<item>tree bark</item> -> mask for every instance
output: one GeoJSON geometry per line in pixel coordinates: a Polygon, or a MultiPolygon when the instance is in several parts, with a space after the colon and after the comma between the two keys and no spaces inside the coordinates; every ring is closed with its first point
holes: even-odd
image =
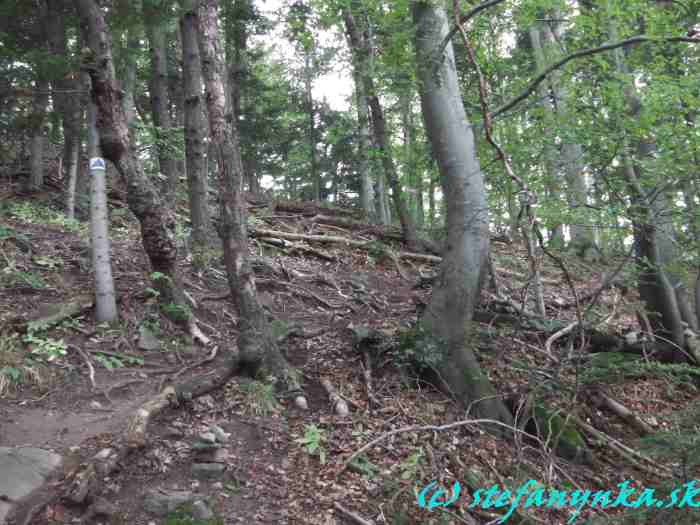
{"type": "MultiPolygon", "coordinates": [[[[106,165],[96,169],[90,167],[90,225],[92,262],[95,284],[95,317],[98,322],[111,322],[116,321],[118,317],[114,285],[112,274],[106,193],[106,165]]],[[[96,126],[97,116],[97,109],[92,99],[88,104],[87,142],[88,158],[93,159],[100,156],[98,143],[99,139],[96,126]]],[[[91,82],[89,76],[85,74],[85,87],[89,91],[91,82]]]]}
{"type": "Polygon", "coordinates": [[[174,157],[165,143],[168,139],[168,133],[172,127],[169,107],[167,53],[165,15],[165,4],[159,0],[146,0],[144,7],[144,15],[146,22],[148,38],[150,45],[150,54],[151,74],[149,86],[153,124],[156,130],[159,171],[166,177],[165,192],[166,201],[173,206],[178,183],[174,157]]]}
{"type": "Polygon", "coordinates": [[[372,222],[376,219],[376,215],[371,177],[369,154],[371,147],[371,142],[369,126],[369,109],[368,102],[363,90],[363,75],[369,74],[369,66],[368,59],[360,44],[362,38],[353,19],[353,15],[350,8],[345,8],[343,12],[347,39],[352,52],[353,77],[355,85],[355,98],[357,107],[358,131],[358,162],[357,169],[360,180],[360,206],[372,222]]]}
{"type": "MultiPolygon", "coordinates": [[[[473,134],[465,113],[457,78],[452,45],[447,44],[443,57],[436,58],[435,54],[448,31],[447,18],[441,5],[422,2],[413,2],[413,17],[416,28],[415,42],[422,109],[427,133],[442,176],[443,188],[447,206],[447,246],[440,269],[440,274],[421,322],[443,345],[443,358],[438,368],[441,377],[451,392],[466,406],[472,406],[476,414],[508,425],[512,424],[512,416],[479,365],[471,343],[474,310],[480,291],[482,271],[487,261],[489,236],[486,193],[483,177],[476,154],[473,134]]],[[[503,427],[494,426],[490,429],[497,434],[503,434],[503,427]]]]}
{"type": "Polygon", "coordinates": [[[199,47],[206,93],[210,133],[218,164],[218,174],[222,192],[221,207],[222,224],[220,230],[231,296],[239,313],[239,334],[238,344],[242,368],[253,376],[263,369],[285,383],[289,390],[301,393],[299,383],[294,372],[280,353],[257,295],[254,274],[249,258],[246,219],[246,209],[243,188],[244,177],[237,129],[225,120],[225,108],[224,67],[220,58],[217,24],[217,0],[201,0],[198,10],[194,11],[191,2],[185,7],[183,17],[193,17],[198,27],[199,47]]]}
{"type": "Polygon", "coordinates": [[[198,249],[206,247],[213,236],[213,228],[209,210],[208,197],[209,192],[206,165],[204,140],[207,134],[202,97],[202,74],[199,53],[196,21],[193,16],[183,16],[180,20],[183,56],[184,106],[185,150],[190,216],[192,227],[192,244],[198,249]]]}
{"type": "MultiPolygon", "coordinates": [[[[687,297],[687,293],[679,295],[677,290],[684,286],[681,280],[664,268],[676,258],[673,226],[671,221],[663,188],[645,189],[640,182],[643,175],[642,161],[654,154],[656,148],[653,136],[649,134],[644,138],[639,140],[633,146],[626,136],[623,140],[622,146],[623,156],[623,168],[636,216],[632,218],[637,264],[641,270],[638,279],[638,290],[647,310],[654,315],[648,317],[654,332],[670,340],[681,349],[685,347],[685,342],[679,298],[687,297]]],[[[633,84],[622,85],[628,118],[638,121],[642,108],[642,103],[633,84]]],[[[623,75],[629,74],[622,50],[618,48],[613,51],[616,70],[623,75]]],[[[614,41],[617,37],[616,21],[612,15],[609,19],[609,36],[614,41]]],[[[685,361],[684,355],[678,351],[677,356],[678,361],[685,361]]]]}
{"type": "MultiPolygon", "coordinates": [[[[386,127],[384,112],[376,92],[374,81],[369,72],[361,75],[363,83],[362,87],[367,100],[370,111],[374,141],[380,152],[381,161],[385,176],[392,191],[392,199],[397,212],[404,236],[404,241],[411,250],[419,249],[419,244],[415,226],[409,214],[400,184],[399,179],[391,153],[390,140],[386,127]]],[[[344,12],[344,20],[347,33],[350,39],[352,52],[369,60],[373,54],[373,46],[366,29],[357,25],[350,12],[347,8],[344,12]]]]}
{"type": "Polygon", "coordinates": [[[129,131],[116,82],[108,29],[101,9],[94,0],[74,0],[74,4],[82,22],[85,39],[89,47],[83,55],[83,68],[88,71],[92,82],[91,96],[98,109],[96,126],[99,132],[102,154],[115,165],[127,188],[127,201],[129,208],[140,222],[143,246],[152,266],[154,286],[159,290],[162,306],[168,306],[165,312],[174,321],[188,327],[191,333],[196,332],[196,326],[184,298],[177,266],[177,249],[175,237],[175,219],[172,211],[165,206],[149,177],[145,174],[138,157],[130,146],[129,131]]]}

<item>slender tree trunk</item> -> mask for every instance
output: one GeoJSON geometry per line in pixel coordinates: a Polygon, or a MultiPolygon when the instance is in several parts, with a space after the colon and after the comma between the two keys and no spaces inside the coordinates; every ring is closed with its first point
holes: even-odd
{"type": "Polygon", "coordinates": [[[30,172],[25,187],[26,191],[31,192],[37,191],[43,186],[44,170],[44,155],[46,147],[46,138],[47,134],[46,121],[46,113],[49,101],[49,82],[43,78],[38,78],[35,85],[36,92],[32,106],[32,113],[30,121],[30,172]]]}
{"type": "Polygon", "coordinates": [[[242,367],[251,374],[256,374],[260,369],[264,369],[288,385],[290,389],[300,394],[300,387],[295,375],[279,351],[257,295],[254,274],[248,255],[248,243],[246,223],[246,210],[243,188],[244,177],[237,129],[225,121],[225,105],[224,67],[220,58],[217,25],[217,0],[202,0],[196,13],[192,4],[186,5],[183,16],[195,18],[198,29],[199,45],[206,95],[211,140],[217,156],[219,176],[222,194],[221,205],[222,226],[220,230],[231,295],[239,312],[239,335],[238,344],[242,367]]]}
{"type": "Polygon", "coordinates": [[[168,89],[167,45],[166,40],[167,34],[165,22],[165,4],[159,0],[147,0],[147,5],[144,5],[144,15],[146,20],[148,37],[150,45],[151,72],[150,87],[151,110],[154,128],[156,126],[156,135],[159,140],[158,149],[158,161],[160,172],[166,177],[165,194],[166,200],[170,205],[174,205],[178,179],[174,157],[164,143],[172,126],[170,113],[168,89]]]}
{"type": "Polygon", "coordinates": [[[213,236],[213,231],[208,202],[208,173],[206,164],[204,140],[207,134],[202,95],[202,79],[196,22],[194,17],[181,16],[180,29],[182,37],[183,61],[185,149],[190,215],[192,226],[192,244],[198,249],[206,247],[213,236]]]}
{"type": "MultiPolygon", "coordinates": [[[[114,284],[111,265],[110,242],[108,230],[108,215],[106,193],[106,166],[103,160],[101,165],[90,166],[91,189],[90,194],[90,224],[92,264],[95,282],[95,317],[98,322],[111,322],[116,321],[118,317],[114,284]]],[[[88,157],[92,163],[100,157],[98,132],[96,127],[97,117],[97,108],[92,100],[88,103],[87,116],[87,147],[88,157]]],[[[85,84],[86,90],[90,90],[91,83],[89,75],[85,74],[85,84]]]]}
{"type": "MultiPolygon", "coordinates": [[[[447,207],[447,245],[432,296],[421,322],[439,341],[443,341],[443,358],[438,370],[447,387],[466,406],[472,406],[476,414],[508,425],[512,424],[512,416],[481,369],[473,349],[472,332],[473,313],[480,291],[482,273],[487,261],[489,237],[487,200],[483,177],[476,155],[473,133],[466,116],[457,78],[452,45],[448,43],[443,58],[436,72],[436,52],[448,31],[447,17],[439,3],[413,2],[413,15],[416,31],[415,41],[422,110],[427,133],[442,176],[443,192],[447,207]]],[[[499,435],[503,433],[503,427],[494,426],[490,429],[499,435]]]]}
{"type": "MultiPolygon", "coordinates": [[[[550,95],[550,86],[544,81],[537,90],[540,98],[540,103],[544,113],[544,130],[546,142],[544,146],[544,161],[549,201],[558,203],[561,197],[561,175],[558,171],[557,152],[554,144],[555,132],[553,128],[554,120],[554,110],[550,95]]],[[[530,39],[537,66],[538,72],[544,69],[547,65],[541,41],[541,33],[536,23],[529,28],[530,39]]],[[[551,246],[564,248],[565,243],[563,225],[560,223],[550,224],[550,235],[549,242],[551,246]]]]}
{"type": "MultiPolygon", "coordinates": [[[[168,69],[168,94],[172,119],[172,124],[173,128],[184,129],[184,82],[182,74],[182,47],[181,32],[176,28],[167,38],[177,40],[177,46],[168,46],[168,62],[170,65],[168,69]],[[171,64],[175,64],[174,68],[171,64]]],[[[175,173],[173,177],[179,185],[181,179],[186,172],[186,160],[183,153],[177,154],[173,153],[174,159],[174,167],[175,173]]]]}
{"type": "Polygon", "coordinates": [[[187,326],[191,332],[201,339],[182,292],[177,264],[177,246],[175,238],[175,218],[172,211],[164,204],[150,178],[145,174],[138,157],[130,146],[128,125],[121,103],[116,81],[108,29],[101,9],[94,0],[74,0],[76,10],[81,19],[86,41],[89,47],[84,53],[82,67],[89,72],[92,83],[91,95],[98,108],[97,126],[102,154],[115,165],[127,188],[127,204],[140,223],[143,246],[152,266],[154,286],[159,290],[161,303],[169,306],[165,312],[172,320],[187,326]]]}
{"type": "Polygon", "coordinates": [[[360,179],[360,206],[372,222],[376,219],[376,214],[371,177],[371,164],[369,158],[371,146],[371,140],[369,126],[369,106],[364,93],[362,76],[369,74],[368,56],[363,51],[361,44],[362,37],[359,33],[350,8],[344,8],[343,14],[347,39],[352,52],[353,76],[355,87],[355,98],[357,107],[358,129],[358,159],[357,168],[360,179]]]}
{"type": "MultiPolygon", "coordinates": [[[[381,161],[385,176],[392,191],[392,197],[402,228],[404,240],[410,249],[419,249],[419,244],[415,226],[409,214],[400,186],[399,179],[391,153],[390,140],[386,127],[384,112],[378,97],[371,74],[361,74],[364,94],[367,98],[370,111],[374,141],[380,152],[381,161]]],[[[344,20],[347,34],[350,40],[352,52],[359,56],[358,60],[367,64],[373,55],[373,47],[365,28],[360,29],[350,11],[347,7],[344,11],[344,20]]],[[[377,191],[384,189],[380,185],[378,180],[377,191]]],[[[354,6],[357,10],[359,5],[355,2],[354,6]]],[[[380,213],[385,212],[379,206],[380,213]]],[[[379,198],[381,203],[381,194],[379,198]]]]}
{"type": "MultiPolygon", "coordinates": [[[[583,169],[583,152],[580,144],[571,140],[564,133],[561,148],[560,169],[567,184],[566,192],[568,205],[576,214],[573,222],[570,226],[570,246],[579,256],[585,256],[587,251],[595,248],[594,231],[586,219],[587,213],[586,206],[587,202],[588,188],[583,169]]],[[[537,67],[545,67],[544,63],[546,52],[552,55],[549,63],[561,58],[560,43],[563,38],[563,23],[558,20],[565,18],[556,9],[551,16],[556,21],[542,23],[539,32],[542,44],[540,49],[542,64],[537,67]]],[[[571,116],[569,109],[570,96],[563,80],[562,70],[555,70],[551,75],[550,85],[553,98],[553,109],[560,129],[570,125],[571,116]]]]}
{"type": "Polygon", "coordinates": [[[321,174],[318,166],[317,151],[317,136],[316,132],[314,100],[312,90],[312,76],[313,74],[311,60],[312,56],[310,51],[305,51],[304,79],[305,95],[305,108],[307,113],[308,125],[308,131],[307,135],[309,143],[310,153],[310,163],[311,177],[313,185],[313,200],[317,203],[321,201],[321,174]]]}

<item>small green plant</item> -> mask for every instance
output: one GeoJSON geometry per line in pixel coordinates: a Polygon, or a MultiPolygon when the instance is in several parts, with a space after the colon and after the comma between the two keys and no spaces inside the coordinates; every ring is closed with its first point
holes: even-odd
{"type": "Polygon", "coordinates": [[[222,517],[214,517],[210,519],[197,519],[192,516],[193,511],[190,505],[186,504],[179,507],[174,511],[167,515],[162,525],[225,525],[222,517]]]}
{"type": "Polygon", "coordinates": [[[67,353],[67,348],[64,341],[46,337],[39,337],[34,331],[30,331],[23,336],[23,341],[31,346],[31,353],[44,359],[49,362],[66,355],[67,353]]]}
{"type": "Polygon", "coordinates": [[[400,464],[399,468],[401,471],[401,479],[405,480],[409,480],[415,478],[420,466],[421,461],[424,455],[423,449],[419,447],[419,449],[410,455],[400,464]]]}
{"type": "Polygon", "coordinates": [[[325,439],[324,435],[325,431],[313,424],[305,425],[305,429],[304,436],[295,440],[295,442],[301,444],[305,452],[306,452],[310,455],[318,455],[321,465],[325,464],[326,454],[323,445],[325,439]]]}
{"type": "Polygon", "coordinates": [[[19,336],[15,334],[4,335],[0,334],[0,398],[25,383],[35,383],[38,387],[42,385],[44,381],[41,371],[41,367],[24,356],[24,351],[21,346],[19,336]]]}
{"type": "Polygon", "coordinates": [[[409,364],[415,367],[419,373],[427,370],[434,370],[438,368],[445,356],[445,345],[431,332],[425,329],[423,325],[419,322],[413,327],[403,332],[400,336],[399,345],[400,352],[399,357],[400,364],[409,364]]]}
{"type": "Polygon", "coordinates": [[[172,303],[169,303],[162,306],[164,314],[171,320],[177,322],[186,321],[191,318],[192,314],[190,309],[185,305],[180,305],[172,303]]]}
{"type": "Polygon", "coordinates": [[[50,272],[61,268],[65,265],[62,259],[49,256],[39,256],[33,258],[33,262],[38,265],[47,268],[50,272]]]}
{"type": "Polygon", "coordinates": [[[151,287],[147,287],[144,289],[144,293],[146,296],[146,298],[157,298],[160,296],[160,292],[151,287]]]}
{"type": "Polygon", "coordinates": [[[240,385],[240,389],[246,396],[245,405],[252,415],[265,417],[273,413],[278,413],[281,408],[274,395],[274,388],[273,383],[263,383],[259,381],[251,381],[251,382],[240,385]]]}

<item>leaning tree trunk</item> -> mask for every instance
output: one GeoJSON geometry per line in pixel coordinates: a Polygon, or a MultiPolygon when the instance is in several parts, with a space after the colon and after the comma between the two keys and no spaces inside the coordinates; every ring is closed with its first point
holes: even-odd
{"type": "Polygon", "coordinates": [[[243,189],[244,177],[237,129],[226,120],[225,88],[223,78],[224,67],[220,57],[217,26],[217,0],[201,0],[199,8],[195,13],[193,3],[183,6],[184,16],[193,18],[198,26],[199,45],[206,95],[211,141],[217,158],[219,178],[222,193],[221,204],[221,235],[231,296],[239,313],[239,341],[240,365],[243,370],[253,375],[262,370],[282,380],[289,390],[300,396],[301,390],[296,375],[283,357],[278,348],[257,295],[253,269],[249,260],[245,201],[243,189]]]}
{"type": "MultiPolygon", "coordinates": [[[[440,269],[440,276],[434,286],[431,299],[421,320],[422,327],[442,344],[443,354],[438,371],[446,386],[465,406],[472,406],[477,415],[510,425],[512,421],[511,415],[478,363],[471,340],[474,309],[480,292],[482,271],[487,261],[489,236],[487,203],[483,177],[477,158],[472,130],[468,123],[459,88],[452,46],[448,43],[442,61],[434,56],[448,30],[446,14],[439,3],[415,2],[412,7],[416,33],[415,41],[422,108],[425,125],[442,176],[443,190],[447,204],[447,246],[440,269]]],[[[493,426],[492,430],[500,435],[503,431],[503,427],[493,426]]]]}
{"type": "Polygon", "coordinates": [[[192,244],[197,250],[207,246],[213,236],[213,231],[208,202],[208,182],[204,140],[207,134],[202,95],[202,76],[197,37],[196,20],[192,17],[183,16],[180,21],[183,55],[184,105],[185,151],[190,215],[192,226],[192,244]]]}
{"type": "Polygon", "coordinates": [[[149,84],[152,116],[158,142],[158,161],[160,172],[167,178],[165,195],[168,203],[174,207],[174,203],[177,187],[177,173],[174,157],[166,144],[168,131],[172,128],[169,105],[166,30],[165,17],[165,4],[158,0],[147,0],[143,10],[146,21],[148,38],[150,45],[151,78],[149,84]]]}
{"type": "Polygon", "coordinates": [[[174,321],[189,328],[190,332],[203,342],[208,341],[198,330],[184,297],[177,266],[177,251],[175,235],[176,222],[172,211],[165,206],[151,180],[145,173],[136,152],[130,147],[129,132],[116,81],[108,29],[101,9],[95,0],[73,0],[82,22],[86,41],[89,47],[84,53],[82,67],[89,72],[92,83],[91,96],[98,109],[97,124],[103,156],[113,163],[127,186],[127,204],[140,223],[143,246],[152,266],[154,286],[158,289],[165,313],[174,321]]]}

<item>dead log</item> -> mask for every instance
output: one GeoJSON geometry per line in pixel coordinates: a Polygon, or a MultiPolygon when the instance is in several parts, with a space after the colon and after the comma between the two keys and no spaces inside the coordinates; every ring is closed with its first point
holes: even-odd
{"type": "Polygon", "coordinates": [[[300,214],[306,216],[324,215],[329,216],[343,216],[356,217],[363,213],[359,210],[352,210],[341,208],[324,207],[311,202],[285,201],[279,201],[274,204],[274,211],[300,214]]]}
{"type": "MultiPolygon", "coordinates": [[[[359,241],[336,236],[316,235],[312,235],[284,232],[258,228],[249,228],[249,235],[258,238],[263,238],[268,237],[300,241],[323,243],[340,244],[355,248],[366,249],[370,248],[376,242],[370,241],[359,241]]],[[[443,259],[437,256],[410,252],[399,252],[395,255],[401,259],[414,260],[439,264],[443,259]]]]}

